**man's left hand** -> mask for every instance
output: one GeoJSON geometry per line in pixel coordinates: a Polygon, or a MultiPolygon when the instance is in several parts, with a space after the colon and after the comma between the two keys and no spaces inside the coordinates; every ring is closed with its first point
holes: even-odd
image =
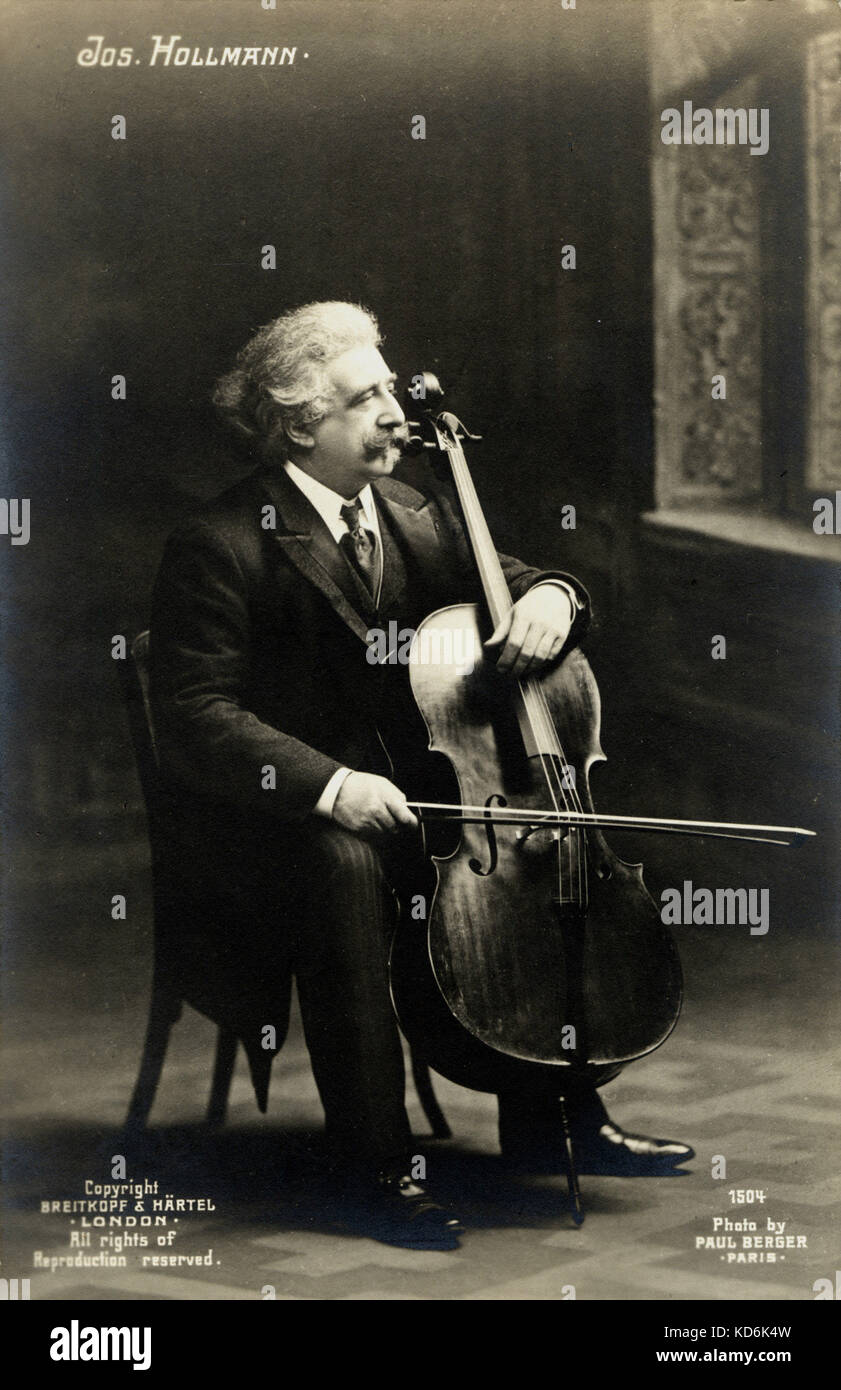
{"type": "Polygon", "coordinates": [[[502,646],[496,663],[497,668],[519,679],[533,677],[558,656],[568,638],[574,617],[573,604],[566,590],[557,584],[544,583],[530,590],[517,601],[484,645],[492,658],[494,648],[502,646]]]}

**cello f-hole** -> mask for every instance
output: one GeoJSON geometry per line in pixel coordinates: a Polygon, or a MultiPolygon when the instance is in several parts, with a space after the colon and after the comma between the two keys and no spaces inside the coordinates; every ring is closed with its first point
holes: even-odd
{"type": "MultiPolygon", "coordinates": [[[[471,857],[468,862],[469,866],[473,873],[479,876],[490,876],[497,867],[498,859],[498,847],[492,818],[489,814],[485,823],[485,828],[488,842],[489,858],[488,867],[483,869],[480,860],[475,857],[471,857]]],[[[508,806],[507,799],[499,794],[490,794],[484,804],[487,811],[495,805],[502,807],[508,806]]]]}

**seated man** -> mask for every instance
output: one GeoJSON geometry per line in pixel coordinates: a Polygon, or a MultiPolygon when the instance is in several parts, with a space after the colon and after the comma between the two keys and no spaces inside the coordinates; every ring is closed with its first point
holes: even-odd
{"type": "MultiPolygon", "coordinates": [[[[373,317],[350,303],[319,303],[290,312],[258,331],[217,386],[216,405],[261,457],[257,470],[199,511],[170,538],[156,584],[151,627],[151,683],[162,770],[195,836],[183,853],[183,873],[211,887],[212,912],[191,945],[224,980],[235,1025],[254,1064],[267,1023],[285,1031],[289,977],[295,974],[306,1039],[333,1153],[355,1185],[376,1233],[417,1242],[449,1238],[459,1222],[407,1176],[411,1137],[405,1109],[402,1049],[389,994],[387,955],[399,858],[417,823],[392,769],[427,748],[402,665],[367,661],[369,629],[414,628],[435,608],[479,598],[478,581],[456,510],[444,495],[428,499],[390,477],[408,433],[373,317]]],[[[514,678],[535,674],[577,640],[588,619],[588,595],[570,575],[543,573],[501,556],[514,605],[486,644],[500,669],[514,678]]],[[[609,1122],[593,1087],[570,1099],[573,1136],[590,1165],[641,1158],[664,1169],[691,1156],[686,1146],[627,1135],[609,1122]]],[[[544,1140],[556,1148],[558,1116],[549,1108],[536,1115],[522,1098],[501,1100],[502,1150],[521,1160],[544,1140]]]]}

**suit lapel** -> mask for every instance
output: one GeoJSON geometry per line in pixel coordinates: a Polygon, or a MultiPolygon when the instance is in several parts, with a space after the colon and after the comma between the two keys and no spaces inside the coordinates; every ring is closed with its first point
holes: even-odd
{"type": "MultiPolygon", "coordinates": [[[[262,497],[276,509],[277,527],[273,539],[293,566],[324,595],[337,614],[364,642],[377,613],[367,588],[349,565],[318,512],[280,467],[264,470],[258,478],[262,497]]],[[[383,571],[380,608],[386,614],[404,600],[407,572],[394,542],[406,551],[418,572],[422,584],[432,593],[440,576],[441,550],[435,525],[425,500],[408,487],[389,479],[373,485],[381,523],[383,571]]]]}
{"type": "Polygon", "coordinates": [[[261,489],[276,511],[277,527],[273,539],[301,575],[320,590],[342,620],[364,641],[375,615],[373,602],[365,586],[348,564],[320,515],[282,469],[264,472],[261,478],[261,489]]]}
{"type": "Polygon", "coordinates": [[[383,537],[384,571],[381,608],[386,613],[404,600],[406,581],[406,570],[402,562],[389,564],[390,554],[395,548],[392,532],[417,569],[423,586],[431,591],[440,575],[442,556],[436,528],[425,499],[420,499],[418,505],[412,506],[398,500],[393,493],[398,487],[410,497],[419,496],[390,481],[374,485],[381,523],[385,518],[385,525],[380,527],[383,537]],[[386,487],[393,495],[386,495],[386,487]]]}
{"type": "Polygon", "coordinates": [[[381,499],[377,497],[377,506],[381,544],[382,576],[379,603],[379,612],[388,618],[401,611],[406,598],[407,582],[407,572],[404,556],[393,535],[391,519],[381,504],[381,499]]]}

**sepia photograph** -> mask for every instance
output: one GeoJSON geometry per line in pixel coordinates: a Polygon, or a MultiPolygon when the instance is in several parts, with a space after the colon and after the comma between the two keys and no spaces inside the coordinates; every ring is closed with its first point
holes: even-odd
{"type": "Polygon", "coordinates": [[[789,1307],[840,1297],[838,1125],[841,574],[841,4],[817,0],[2,0],[4,259],[2,581],[2,1183],[0,1287],[4,1300],[51,1304],[43,1358],[155,1365],[143,1328],[162,1305],[298,1301],[551,1301],[660,1307],[637,1363],[798,1361],[789,1307]]]}

